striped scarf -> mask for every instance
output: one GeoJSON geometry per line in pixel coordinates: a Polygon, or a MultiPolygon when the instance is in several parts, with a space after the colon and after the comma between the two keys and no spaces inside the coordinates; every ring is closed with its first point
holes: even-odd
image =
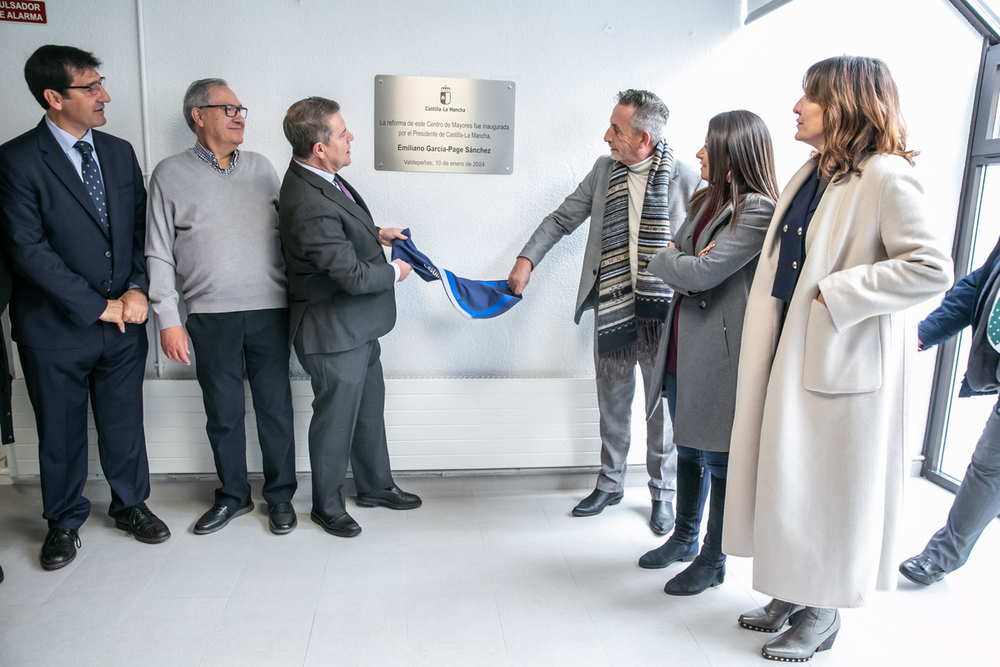
{"type": "Polygon", "coordinates": [[[673,167],[673,152],[663,140],[656,146],[645,189],[638,235],[638,270],[634,290],[632,284],[629,251],[629,234],[628,167],[617,161],[613,164],[604,211],[601,260],[598,281],[599,295],[597,309],[598,376],[625,379],[633,376],[638,351],[650,357],[656,351],[673,290],[646,270],[646,265],[655,254],[666,247],[671,239],[668,205],[668,193],[673,167]]]}

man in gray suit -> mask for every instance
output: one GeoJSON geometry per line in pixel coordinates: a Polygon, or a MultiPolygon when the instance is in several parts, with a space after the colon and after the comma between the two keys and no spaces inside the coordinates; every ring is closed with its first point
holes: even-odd
{"type": "MultiPolygon", "coordinates": [[[[671,149],[662,138],[669,112],[666,106],[654,93],[638,90],[620,92],[605,137],[612,155],[599,157],[589,174],[555,211],[543,220],[519,254],[507,282],[516,295],[522,293],[538,263],[560,239],[574,231],[589,217],[590,225],[574,317],[578,324],[585,310],[595,309],[595,359],[602,445],[600,472],[595,490],[572,510],[575,516],[593,516],[622,500],[631,429],[630,417],[635,388],[635,364],[641,368],[646,395],[659,394],[662,388],[650,386],[653,362],[672,290],[645,270],[649,259],[671,241],[671,229],[679,227],[687,215],[687,203],[701,180],[696,170],[674,160],[671,149]]],[[[662,402],[647,422],[647,467],[652,503],[650,527],[659,536],[671,531],[674,521],[672,503],[675,489],[676,453],[673,443],[664,438],[664,416],[662,402]]]]}
{"type": "Polygon", "coordinates": [[[333,536],[354,537],[362,529],[346,511],[344,486],[349,462],[352,468],[359,506],[383,506],[400,510],[420,507],[421,498],[398,489],[392,478],[384,425],[384,385],[378,338],[393,329],[396,317],[393,284],[408,277],[412,267],[401,260],[387,261],[380,245],[390,246],[394,238],[405,238],[399,228],[378,229],[362,196],[337,173],[351,163],[350,148],[353,136],[347,129],[338,103],[321,97],[309,97],[290,106],[282,126],[294,153],[280,190],[279,228],[287,274],[291,315],[291,336],[298,358],[311,377],[314,396],[309,441],[313,494],[312,520],[333,536]]]}

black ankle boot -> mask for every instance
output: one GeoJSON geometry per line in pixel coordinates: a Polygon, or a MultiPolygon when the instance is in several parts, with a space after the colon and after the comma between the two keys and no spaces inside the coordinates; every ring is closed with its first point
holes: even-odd
{"type": "Polygon", "coordinates": [[[711,496],[706,537],[701,552],[691,565],[668,582],[663,591],[669,595],[684,596],[696,595],[711,587],[720,585],[724,580],[726,558],[721,549],[721,540],[725,498],[726,480],[711,476],[711,496]]]}
{"type": "Polygon", "coordinates": [[[664,590],[666,594],[676,596],[686,596],[697,595],[711,587],[718,586],[724,582],[725,574],[725,564],[718,565],[699,555],[687,568],[666,583],[664,590]]]}
{"type": "Polygon", "coordinates": [[[676,516],[673,533],[663,545],[644,554],[639,560],[639,566],[646,569],[661,569],[676,561],[687,562],[694,560],[698,553],[698,537],[708,488],[708,476],[699,465],[678,459],[676,503],[676,516]]]}

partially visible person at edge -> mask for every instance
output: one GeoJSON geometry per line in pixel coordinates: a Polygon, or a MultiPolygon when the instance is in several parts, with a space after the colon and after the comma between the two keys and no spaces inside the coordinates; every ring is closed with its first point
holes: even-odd
{"type": "MultiPolygon", "coordinates": [[[[900,572],[912,582],[923,585],[931,585],[965,564],[981,534],[1000,512],[1000,401],[990,412],[944,526],[935,533],[921,552],[900,564],[900,572]]],[[[1000,281],[1000,240],[984,265],[958,282],[939,307],[918,326],[919,349],[926,350],[950,338],[968,326],[972,327],[972,341],[966,373],[959,393],[960,397],[996,394],[1000,384],[1000,281]]]]}
{"type": "MultiPolygon", "coordinates": [[[[724,581],[726,560],[721,545],[730,438],[736,399],[736,375],[745,309],[758,259],[778,194],[771,137],[763,120],[747,110],[723,112],[710,120],[704,146],[698,152],[702,177],[709,185],[695,193],[688,208],[692,213],[667,248],[652,258],[647,270],[673,288],[675,295],[654,365],[653,387],[662,387],[673,426],[678,458],[676,520],[673,533],[664,544],[640,557],[639,566],[649,569],[663,568],[677,561],[694,562],[670,580],[663,589],[669,595],[695,595],[724,581]],[[706,536],[700,552],[698,546],[702,515],[709,486],[711,495],[706,536]]],[[[646,404],[650,416],[660,400],[655,394],[646,404]]]]}
{"type": "MultiPolygon", "coordinates": [[[[10,444],[14,442],[11,399],[12,377],[9,371],[5,334],[0,323],[0,444],[10,444]]],[[[0,249],[0,316],[4,312],[9,302],[11,291],[11,276],[7,258],[4,252],[0,249]]],[[[0,566],[0,583],[4,578],[3,570],[0,566]]]]}
{"type": "Polygon", "coordinates": [[[906,433],[904,407],[909,399],[903,371],[916,349],[915,331],[905,325],[905,310],[941,294],[951,284],[952,264],[936,234],[912,167],[915,152],[907,149],[895,83],[882,60],[841,55],[812,65],[804,77],[804,95],[792,109],[797,115],[796,137],[816,151],[790,181],[778,201],[763,247],[747,307],[739,368],[723,533],[723,552],[753,558],[753,588],[775,598],[765,606],[739,616],[741,627],[775,633],[791,620],[791,628],[762,646],[763,658],[780,661],[805,661],[817,651],[831,648],[842,623],[837,608],[863,606],[876,590],[892,590],[897,582],[895,545],[900,519],[906,433]]]}

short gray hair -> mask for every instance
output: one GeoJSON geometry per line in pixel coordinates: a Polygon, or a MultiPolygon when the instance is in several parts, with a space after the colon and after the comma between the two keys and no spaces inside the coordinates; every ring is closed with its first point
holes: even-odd
{"type": "Polygon", "coordinates": [[[634,110],[631,122],[632,129],[636,132],[648,132],[653,141],[658,143],[662,138],[669,115],[669,109],[661,99],[653,93],[645,90],[629,89],[618,93],[617,103],[624,106],[631,106],[634,110]]]}
{"type": "Polygon", "coordinates": [[[193,131],[195,130],[195,123],[192,116],[191,111],[195,108],[211,104],[211,89],[217,87],[223,87],[228,86],[227,81],[219,78],[207,78],[194,81],[188,88],[185,94],[183,106],[183,111],[185,119],[189,128],[193,131]]]}

